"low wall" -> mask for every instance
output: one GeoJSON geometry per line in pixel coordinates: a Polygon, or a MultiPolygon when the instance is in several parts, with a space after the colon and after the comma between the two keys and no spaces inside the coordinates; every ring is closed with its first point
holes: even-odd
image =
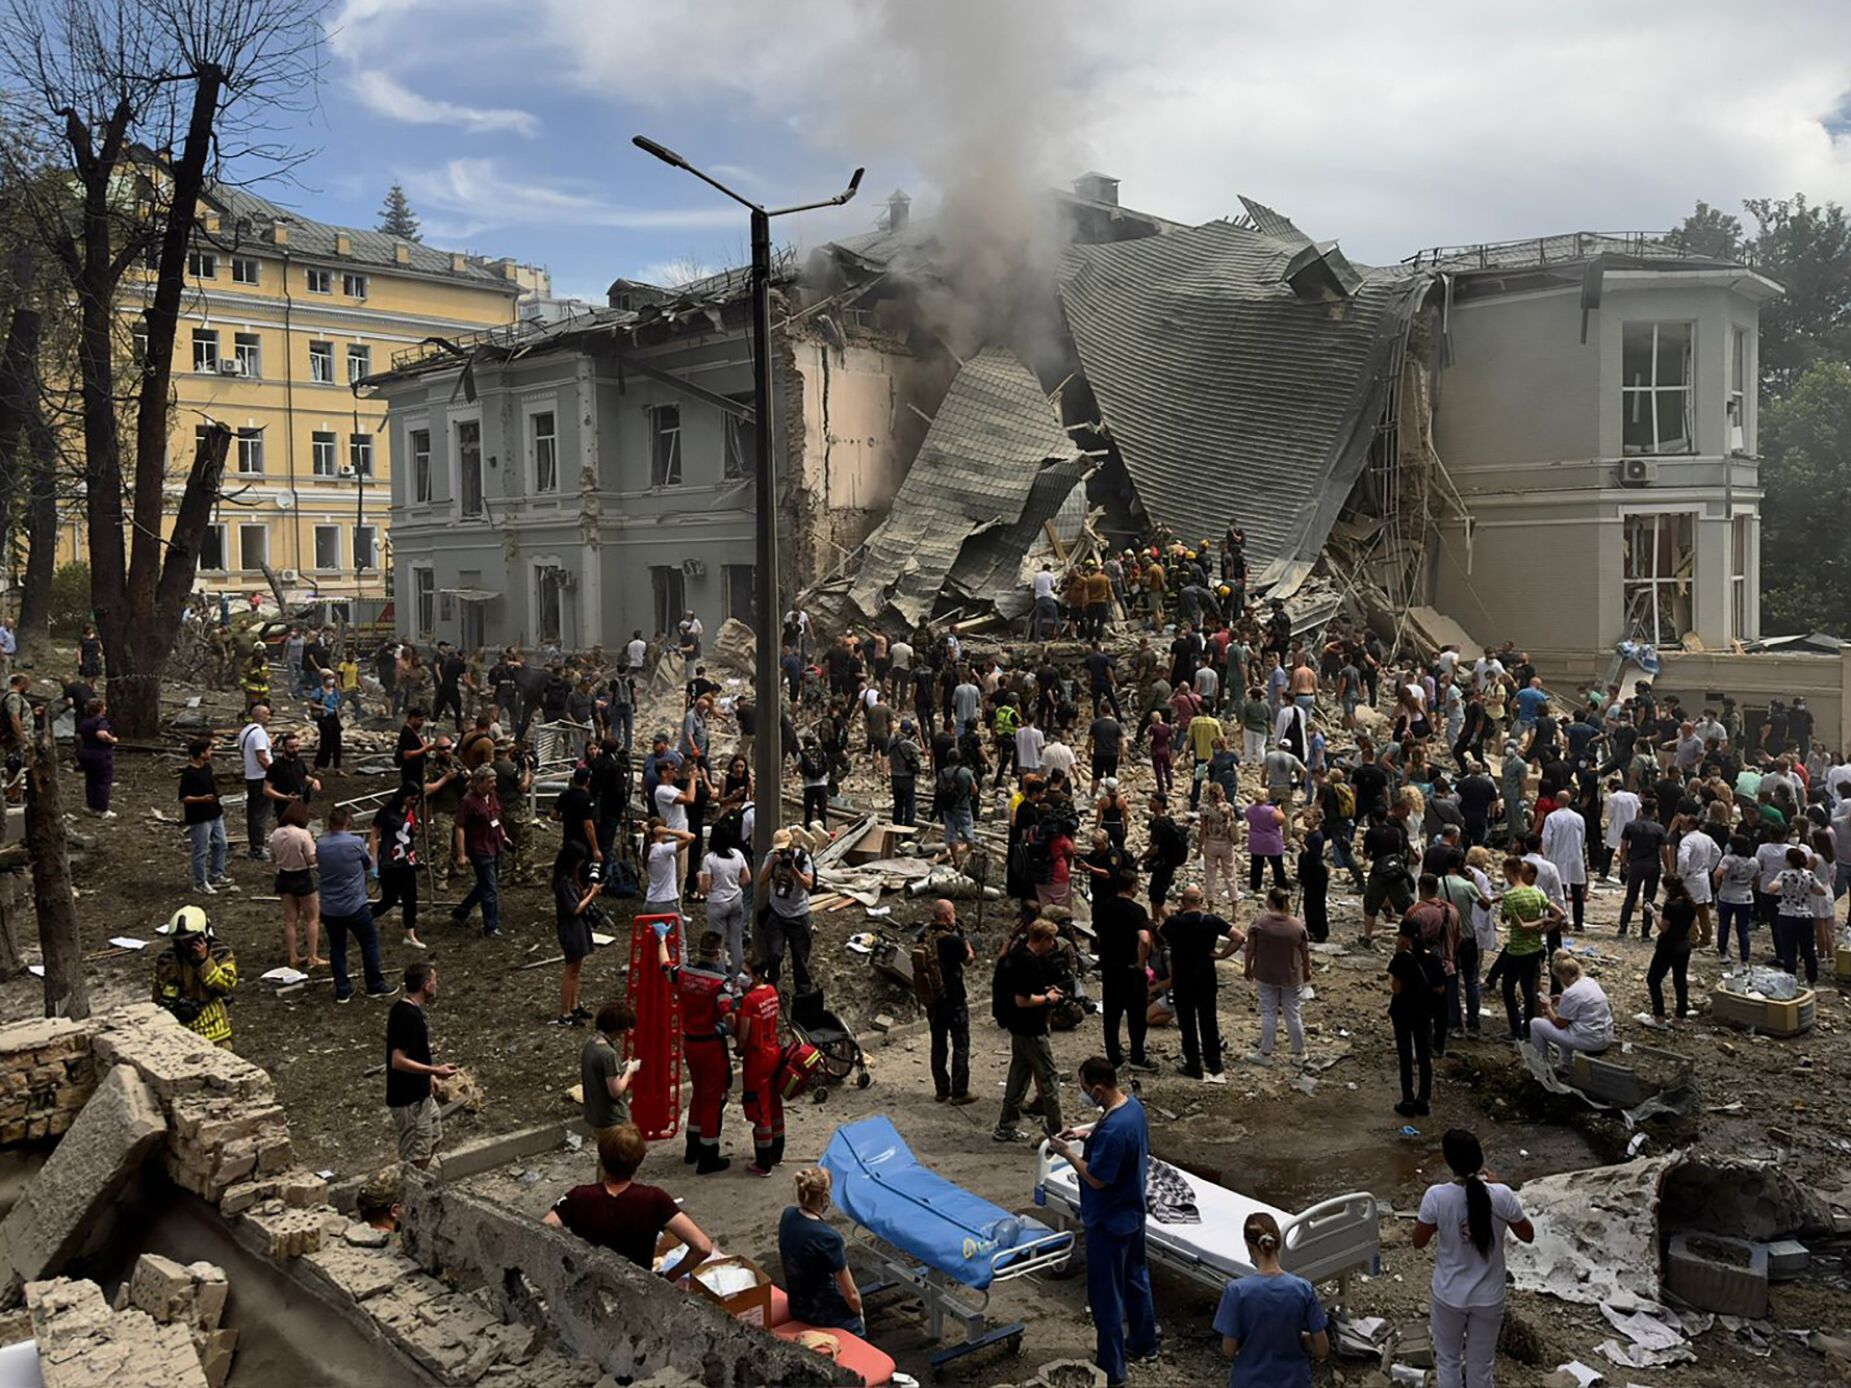
{"type": "Polygon", "coordinates": [[[544,1301],[544,1324],[563,1351],[593,1361],[621,1381],[678,1373],[712,1388],[754,1388],[762,1384],[799,1385],[854,1384],[859,1379],[831,1362],[732,1317],[718,1307],[580,1239],[409,1170],[405,1173],[403,1251],[432,1273],[440,1270],[464,1285],[486,1288],[497,1300],[504,1320],[536,1323],[538,1301],[544,1301]]]}

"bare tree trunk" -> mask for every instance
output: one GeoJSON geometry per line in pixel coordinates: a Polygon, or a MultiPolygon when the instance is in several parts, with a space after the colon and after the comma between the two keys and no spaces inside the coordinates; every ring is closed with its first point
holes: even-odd
{"type": "Polygon", "coordinates": [[[31,864],[39,934],[44,970],[45,1015],[83,1019],[89,1016],[90,1004],[82,964],[82,949],[69,869],[55,746],[48,718],[33,735],[27,754],[25,840],[31,864]]]}
{"type": "Polygon", "coordinates": [[[32,456],[25,472],[27,560],[16,632],[20,659],[35,661],[43,658],[49,646],[50,593],[55,572],[57,541],[57,449],[49,428],[40,413],[28,425],[28,443],[32,456]]]}

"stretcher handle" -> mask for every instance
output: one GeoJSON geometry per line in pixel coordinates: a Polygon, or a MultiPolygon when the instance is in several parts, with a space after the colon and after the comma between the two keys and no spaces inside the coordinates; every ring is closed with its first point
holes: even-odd
{"type": "Polygon", "coordinates": [[[1321,1236],[1332,1228],[1376,1222],[1379,1218],[1376,1198],[1369,1192],[1354,1192],[1320,1202],[1288,1221],[1282,1233],[1285,1248],[1296,1248],[1309,1239],[1321,1236]]]}

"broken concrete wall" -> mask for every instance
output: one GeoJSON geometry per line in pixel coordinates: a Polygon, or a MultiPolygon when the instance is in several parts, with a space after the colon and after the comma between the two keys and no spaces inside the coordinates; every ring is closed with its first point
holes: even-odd
{"type": "Polygon", "coordinates": [[[595,1362],[620,1379],[646,1379],[663,1371],[680,1372],[713,1388],[743,1388],[759,1384],[853,1384],[855,1376],[810,1352],[784,1342],[667,1283],[614,1254],[414,1172],[406,1172],[404,1251],[430,1272],[442,1271],[497,1298],[504,1319],[531,1322],[543,1301],[546,1328],[564,1350],[595,1362]]]}
{"type": "Polygon", "coordinates": [[[94,1282],[61,1279],[34,1282],[25,1289],[44,1388],[94,1388],[105,1383],[131,1388],[209,1388],[187,1326],[181,1323],[159,1324],[142,1310],[113,1311],[94,1282]]]}
{"type": "Polygon", "coordinates": [[[96,1087],[97,1075],[90,1048],[96,1024],[58,1018],[20,1022],[0,1028],[0,1148],[65,1133],[96,1087]]]}

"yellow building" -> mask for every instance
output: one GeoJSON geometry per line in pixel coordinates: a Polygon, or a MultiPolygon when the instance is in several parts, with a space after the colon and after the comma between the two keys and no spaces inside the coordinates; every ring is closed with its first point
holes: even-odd
{"type": "MultiPolygon", "coordinates": [[[[433,336],[450,338],[513,322],[527,267],[443,251],[376,231],[338,227],[305,219],[245,190],[219,189],[202,203],[200,232],[189,260],[187,293],[175,341],[174,408],[168,472],[176,496],[206,422],[221,421],[235,432],[219,506],[203,545],[198,586],[211,592],[265,590],[261,565],[270,566],[290,598],[388,595],[389,444],[383,402],[356,399],[349,386],[362,376],[389,369],[394,355],[433,336]]],[[[127,295],[122,309],[133,337],[139,303],[127,295]]]]}

